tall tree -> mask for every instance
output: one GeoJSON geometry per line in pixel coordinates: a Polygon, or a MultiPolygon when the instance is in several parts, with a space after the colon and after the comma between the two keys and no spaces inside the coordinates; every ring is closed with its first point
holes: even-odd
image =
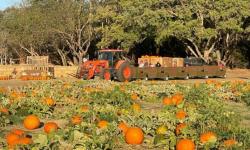
{"type": "MultiPolygon", "coordinates": [[[[242,33],[243,30],[242,25],[242,18],[249,16],[249,4],[247,0],[238,1],[230,0],[213,1],[201,0],[193,0],[191,1],[176,1],[171,7],[172,11],[171,15],[173,15],[168,19],[167,26],[159,26],[158,31],[159,31],[156,40],[159,44],[170,37],[170,36],[174,36],[180,39],[185,43],[187,48],[193,56],[202,58],[204,61],[208,62],[211,57],[211,55],[215,50],[217,46],[221,44],[220,41],[222,39],[227,39],[231,36],[242,33]],[[228,36],[223,37],[224,33],[228,36]]],[[[224,49],[216,49],[218,50],[217,54],[224,53],[224,49]]],[[[224,61],[227,58],[223,58],[224,61]]]]}
{"type": "Polygon", "coordinates": [[[88,50],[91,42],[93,38],[93,34],[90,9],[91,5],[90,1],[60,0],[62,1],[48,0],[44,0],[40,1],[34,0],[28,0],[22,5],[20,9],[10,11],[6,14],[3,22],[4,26],[4,30],[8,32],[11,45],[19,48],[25,52],[30,55],[41,55],[47,52],[43,50],[53,49],[57,52],[61,59],[62,64],[65,65],[67,64],[67,60],[73,64],[78,64],[81,60],[88,50]],[[72,54],[69,56],[67,55],[72,54]]]}
{"type": "Polygon", "coordinates": [[[127,0],[120,1],[110,0],[106,0],[108,1],[102,2],[98,5],[96,16],[96,21],[99,26],[100,27],[96,29],[99,31],[101,39],[97,46],[102,47],[116,47],[126,49],[128,50],[134,47],[134,45],[142,42],[146,39],[152,37],[154,38],[156,34],[155,30],[159,23],[163,20],[166,15],[166,12],[158,0],[133,0],[135,1],[127,0]]]}

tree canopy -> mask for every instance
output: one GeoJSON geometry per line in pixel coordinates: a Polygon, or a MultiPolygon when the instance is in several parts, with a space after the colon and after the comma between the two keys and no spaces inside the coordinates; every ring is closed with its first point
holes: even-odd
{"type": "Polygon", "coordinates": [[[146,54],[165,55],[183,56],[183,52],[188,56],[198,57],[207,62],[215,60],[226,62],[229,66],[245,67],[249,67],[250,39],[250,4],[248,0],[222,0],[218,1],[200,0],[118,0],[45,0],[26,0],[17,8],[8,8],[0,13],[0,29],[1,27],[0,44],[1,50],[5,50],[9,57],[22,58],[28,55],[49,55],[52,59],[52,63],[65,65],[74,64],[78,64],[86,54],[102,48],[118,48],[126,50],[136,57],[146,54]]]}

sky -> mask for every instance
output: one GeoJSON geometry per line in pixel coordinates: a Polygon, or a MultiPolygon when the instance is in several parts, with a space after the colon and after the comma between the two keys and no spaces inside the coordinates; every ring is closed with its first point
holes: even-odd
{"type": "Polygon", "coordinates": [[[3,10],[7,8],[8,7],[13,6],[22,2],[22,0],[0,0],[0,10],[3,10]]]}

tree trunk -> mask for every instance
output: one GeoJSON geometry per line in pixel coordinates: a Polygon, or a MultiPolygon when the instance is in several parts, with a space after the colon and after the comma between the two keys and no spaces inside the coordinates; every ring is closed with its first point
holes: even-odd
{"type": "Polygon", "coordinates": [[[64,54],[62,50],[58,48],[57,47],[57,51],[60,56],[61,60],[63,66],[67,66],[67,63],[66,54],[64,54]]]}
{"type": "Polygon", "coordinates": [[[74,65],[78,65],[79,63],[79,61],[77,56],[73,56],[73,63],[74,65]]]}
{"type": "Polygon", "coordinates": [[[217,62],[218,64],[221,60],[221,54],[219,50],[216,50],[217,62]]]}
{"type": "Polygon", "coordinates": [[[160,53],[160,48],[158,46],[156,49],[156,55],[159,55],[160,53]]]}
{"type": "Polygon", "coordinates": [[[82,63],[83,61],[83,56],[86,54],[84,53],[79,52],[78,59],[78,65],[82,63]]]}
{"type": "Polygon", "coordinates": [[[25,64],[26,62],[26,58],[27,56],[25,52],[21,49],[18,51],[19,59],[19,64],[25,64]]]}

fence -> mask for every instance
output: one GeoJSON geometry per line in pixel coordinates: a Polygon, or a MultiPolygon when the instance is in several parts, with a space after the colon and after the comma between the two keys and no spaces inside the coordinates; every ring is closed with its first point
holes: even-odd
{"type": "Polygon", "coordinates": [[[48,65],[48,63],[49,57],[47,56],[27,56],[27,58],[26,63],[32,65],[48,65]]]}

